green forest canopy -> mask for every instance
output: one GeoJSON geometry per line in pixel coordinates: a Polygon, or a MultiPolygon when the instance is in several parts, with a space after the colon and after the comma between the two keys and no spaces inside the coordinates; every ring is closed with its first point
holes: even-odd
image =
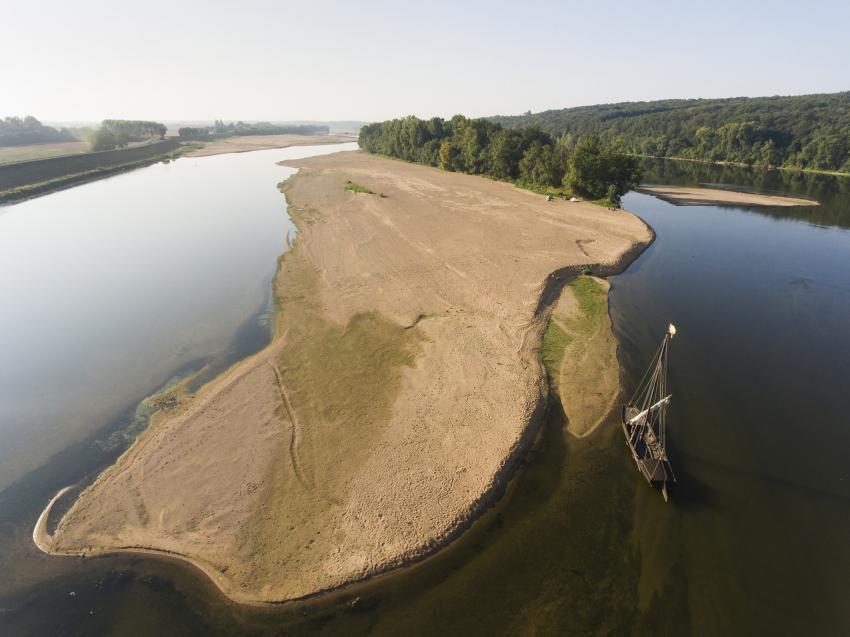
{"type": "Polygon", "coordinates": [[[0,147],[29,145],[34,144],[51,143],[77,141],[76,137],[67,129],[57,129],[43,124],[33,116],[27,116],[23,118],[13,116],[0,119],[0,147]]]}
{"type": "Polygon", "coordinates": [[[454,171],[487,176],[538,189],[561,189],[594,200],[604,199],[611,203],[618,203],[622,195],[639,183],[640,175],[637,159],[616,152],[594,135],[583,136],[574,144],[564,138],[557,139],[535,127],[506,129],[485,119],[468,119],[460,114],[448,120],[436,117],[426,121],[412,116],[367,125],[360,129],[359,143],[361,148],[370,152],[454,171]]]}
{"type": "Polygon", "coordinates": [[[576,138],[588,134],[597,134],[605,142],[625,152],[658,157],[675,157],[704,160],[738,162],[746,164],[850,172],[850,92],[843,93],[781,97],[674,100],[643,102],[629,102],[554,110],[516,116],[495,116],[487,119],[509,128],[535,126],[556,137],[576,138]]]}

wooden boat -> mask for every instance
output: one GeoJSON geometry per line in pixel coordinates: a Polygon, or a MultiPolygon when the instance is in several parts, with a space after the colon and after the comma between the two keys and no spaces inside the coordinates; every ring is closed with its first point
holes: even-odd
{"type": "Polygon", "coordinates": [[[666,502],[668,498],[668,488],[677,482],[666,453],[666,412],[672,396],[667,394],[666,381],[669,344],[676,332],[675,326],[670,324],[658,350],[631,400],[622,407],[622,424],[627,443],[640,472],[652,486],[660,488],[666,502]]]}

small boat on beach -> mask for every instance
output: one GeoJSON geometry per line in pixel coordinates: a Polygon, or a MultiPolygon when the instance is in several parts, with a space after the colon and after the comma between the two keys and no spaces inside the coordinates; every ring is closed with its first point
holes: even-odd
{"type": "Polygon", "coordinates": [[[622,407],[622,424],[627,443],[640,472],[652,486],[660,488],[666,502],[668,498],[668,488],[677,482],[666,453],[666,412],[672,396],[667,393],[667,364],[669,344],[676,332],[676,327],[670,323],[661,344],[631,400],[622,407]]]}

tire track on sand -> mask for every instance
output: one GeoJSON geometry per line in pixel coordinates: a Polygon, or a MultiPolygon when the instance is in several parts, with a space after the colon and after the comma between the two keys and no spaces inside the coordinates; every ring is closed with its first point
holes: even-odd
{"type": "Polygon", "coordinates": [[[300,437],[299,433],[300,427],[296,416],[284,388],[281,374],[277,366],[271,361],[266,361],[272,369],[275,375],[277,385],[282,403],[287,412],[288,417],[291,424],[291,431],[289,447],[290,460],[297,478],[303,487],[308,491],[313,492],[314,488],[310,483],[305,474],[301,466],[297,451],[300,437]]]}

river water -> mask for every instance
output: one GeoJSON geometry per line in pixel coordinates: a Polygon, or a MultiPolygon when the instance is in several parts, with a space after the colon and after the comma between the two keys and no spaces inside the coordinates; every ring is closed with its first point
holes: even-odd
{"type": "MultiPolygon", "coordinates": [[[[624,204],[655,228],[658,240],[623,274],[612,278],[610,304],[627,393],[637,383],[670,320],[679,327],[670,352],[670,456],[681,482],[668,505],[641,480],[628,453],[615,417],[588,439],[576,440],[566,435],[560,410],[554,406],[541,438],[501,502],[447,550],[419,565],[333,599],[298,608],[248,609],[226,602],[201,575],[179,564],[127,556],[80,561],[41,557],[25,542],[33,520],[54,485],[62,485],[60,467],[97,465],[82,449],[74,448],[0,494],[4,571],[18,569],[14,582],[0,586],[0,624],[11,634],[334,634],[563,634],[838,635],[850,633],[850,418],[850,180],[659,162],[648,165],[647,182],[727,186],[814,198],[824,204],[816,208],[782,209],[674,206],[643,194],[629,193],[624,204]]],[[[173,370],[165,370],[140,395],[168,379],[173,370]]],[[[274,250],[270,248],[265,277],[274,267],[274,250]]],[[[249,320],[264,303],[259,291],[249,320]]],[[[276,167],[270,186],[282,177],[276,167]]]]}

